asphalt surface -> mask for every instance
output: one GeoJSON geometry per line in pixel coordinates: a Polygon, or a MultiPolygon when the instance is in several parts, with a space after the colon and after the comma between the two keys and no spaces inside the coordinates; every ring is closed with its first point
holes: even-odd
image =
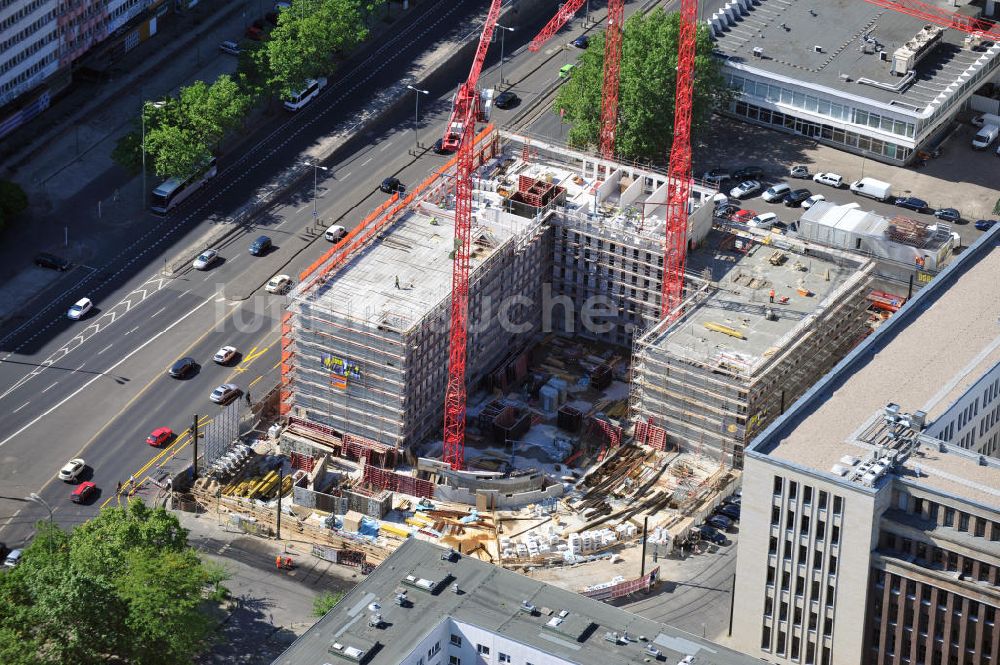
{"type": "MultiPolygon", "coordinates": [[[[313,183],[310,177],[255,220],[254,228],[220,248],[224,260],[206,272],[189,269],[167,279],[158,268],[240,206],[269,176],[295,162],[328,126],[359,111],[375,92],[398,80],[402,66],[433,45],[444,27],[479,9],[482,3],[437,2],[416,4],[419,12],[363,63],[345,70],[314,102],[253,139],[245,154],[220,160],[218,177],[162,219],[149,214],[149,227],[141,236],[123,229],[120,238],[106,238],[106,245],[119,250],[99,266],[78,266],[57,281],[29,317],[0,330],[0,483],[1,540],[17,545],[29,539],[36,521],[48,515],[45,506],[22,500],[35,491],[54,509],[55,520],[68,526],[88,519],[100,505],[126,500],[116,493],[117,484],[134,475],[140,483],[139,497],[153,490],[147,478],[157,478],[190,462],[192,453],[188,427],[197,413],[203,427],[220,411],[207,396],[220,383],[231,382],[260,396],[278,381],[280,313],[286,297],[264,293],[261,287],[276,273],[296,275],[330,246],[321,236],[324,227],[335,222],[350,229],[387,197],[376,188],[388,174],[414,185],[447,159],[428,150],[447,122],[452,92],[468,72],[466,63],[430,80],[430,95],[422,97],[416,139],[412,114],[404,109],[353,141],[319,174],[317,207],[321,224],[313,224],[313,183]],[[69,503],[70,486],[54,478],[64,461],[82,456],[89,466],[82,479],[96,482],[100,495],[87,506],[69,503]],[[166,368],[182,356],[193,356],[200,364],[199,372],[184,381],[168,378],[166,368]],[[84,295],[95,301],[95,309],[78,323],[64,317],[68,306],[84,295]],[[150,430],[169,426],[178,436],[161,451],[144,444],[150,430]],[[219,367],[210,358],[224,343],[236,346],[242,354],[232,367],[219,367]],[[276,247],[265,257],[251,257],[246,250],[250,240],[260,234],[270,235],[276,247]]],[[[579,18],[537,54],[524,48],[541,25],[520,26],[506,38],[503,77],[523,101],[521,107],[495,111],[493,121],[502,126],[535,98],[549,90],[560,66],[579,54],[566,43],[582,32],[579,18]]],[[[491,49],[480,85],[495,86],[499,83],[498,51],[491,49]]]]}

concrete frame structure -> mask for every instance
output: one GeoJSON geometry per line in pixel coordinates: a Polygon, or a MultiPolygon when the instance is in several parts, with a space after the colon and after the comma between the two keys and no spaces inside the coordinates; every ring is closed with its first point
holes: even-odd
{"type": "MultiPolygon", "coordinates": [[[[922,20],[856,0],[801,0],[791,4],[777,0],[716,0],[702,10],[724,63],[723,73],[737,94],[728,112],[738,118],[810,137],[838,148],[891,164],[906,164],[945,133],[952,121],[980,86],[1000,73],[1000,42],[985,48],[958,30],[926,29],[922,20]]],[[[969,4],[958,10],[975,15],[980,9],[969,4]]]]}
{"type": "Polygon", "coordinates": [[[743,492],[743,508],[734,601],[747,619],[734,625],[733,646],[773,662],[827,665],[882,665],[908,663],[931,665],[996,665],[1000,657],[1000,460],[979,454],[940,437],[961,435],[962,425],[951,431],[956,415],[973,419],[975,428],[997,411],[996,367],[1000,359],[1000,301],[992,296],[1000,269],[1000,227],[984,235],[757,438],[747,450],[743,492]]]}
{"type": "Polygon", "coordinates": [[[340,602],[275,660],[273,665],[313,665],[346,661],[369,665],[474,665],[481,662],[517,665],[579,665],[638,664],[656,662],[707,665],[751,665],[760,661],[709,641],[612,606],[411,537],[353,589],[340,602]]]}
{"type": "MultiPolygon", "coordinates": [[[[519,353],[544,333],[559,332],[585,336],[629,347],[635,330],[647,327],[658,319],[665,206],[665,174],[629,167],[519,136],[494,133],[482,141],[474,186],[474,248],[471,267],[468,384],[474,386],[505,358],[519,353]]],[[[398,211],[372,240],[328,274],[301,282],[292,293],[283,328],[283,413],[341,432],[400,448],[420,442],[440,428],[446,372],[454,202],[447,167],[430,179],[426,188],[398,211]]],[[[694,187],[689,232],[692,244],[700,242],[711,228],[713,188],[694,187]]]]}
{"type": "Polygon", "coordinates": [[[662,322],[637,339],[633,354],[630,417],[636,424],[636,439],[658,448],[676,448],[718,459],[722,465],[742,467],[744,446],[848,352],[864,334],[866,296],[875,267],[870,260],[843,251],[801,243],[789,238],[767,238],[769,244],[759,244],[759,236],[747,251],[727,247],[733,237],[716,234],[708,240],[722,239],[719,249],[705,248],[689,255],[688,297],[681,307],[683,314],[671,323],[662,322]]]}

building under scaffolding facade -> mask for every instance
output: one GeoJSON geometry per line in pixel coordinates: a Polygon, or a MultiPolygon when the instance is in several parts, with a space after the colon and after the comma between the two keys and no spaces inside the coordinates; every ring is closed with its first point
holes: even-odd
{"type": "Polygon", "coordinates": [[[632,389],[630,411],[638,441],[659,449],[680,449],[717,459],[724,465],[742,467],[742,452],[746,444],[844,356],[865,335],[866,299],[874,268],[873,261],[840,251],[774,236],[752,239],[714,231],[705,247],[688,255],[687,295],[680,317],[659,323],[636,340],[632,360],[632,389]]]}
{"type": "MultiPolygon", "coordinates": [[[[477,138],[474,189],[467,384],[504,388],[503,379],[518,380],[527,374],[525,351],[546,332],[577,334],[628,347],[635,332],[655,323],[659,311],[666,176],[514,136],[501,135],[490,128],[477,138]]],[[[301,276],[283,320],[281,409],[289,419],[395,447],[410,447],[440,430],[447,373],[449,317],[454,235],[452,161],[402,199],[391,198],[301,276]]],[[[689,235],[695,244],[711,230],[713,189],[694,188],[689,235]]]]}

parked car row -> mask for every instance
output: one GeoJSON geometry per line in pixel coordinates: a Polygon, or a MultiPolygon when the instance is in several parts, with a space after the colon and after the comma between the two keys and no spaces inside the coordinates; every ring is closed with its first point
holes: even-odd
{"type": "Polygon", "coordinates": [[[733,530],[736,524],[740,521],[741,501],[741,493],[737,492],[724,500],[703,523],[697,530],[700,539],[719,545],[726,545],[729,541],[725,533],[733,530]]]}

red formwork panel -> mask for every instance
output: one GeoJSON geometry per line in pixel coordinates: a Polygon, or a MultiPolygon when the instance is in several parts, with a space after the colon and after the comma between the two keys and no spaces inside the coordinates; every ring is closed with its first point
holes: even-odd
{"type": "Polygon", "coordinates": [[[418,497],[432,499],[434,495],[434,486],[431,482],[372,465],[365,465],[362,483],[381,489],[398,492],[418,497]]]}
{"type": "Polygon", "coordinates": [[[631,580],[627,580],[618,584],[604,588],[581,592],[581,594],[589,598],[601,601],[612,600],[633,594],[639,591],[649,591],[653,584],[658,580],[659,572],[658,566],[644,576],[631,580]]]}

